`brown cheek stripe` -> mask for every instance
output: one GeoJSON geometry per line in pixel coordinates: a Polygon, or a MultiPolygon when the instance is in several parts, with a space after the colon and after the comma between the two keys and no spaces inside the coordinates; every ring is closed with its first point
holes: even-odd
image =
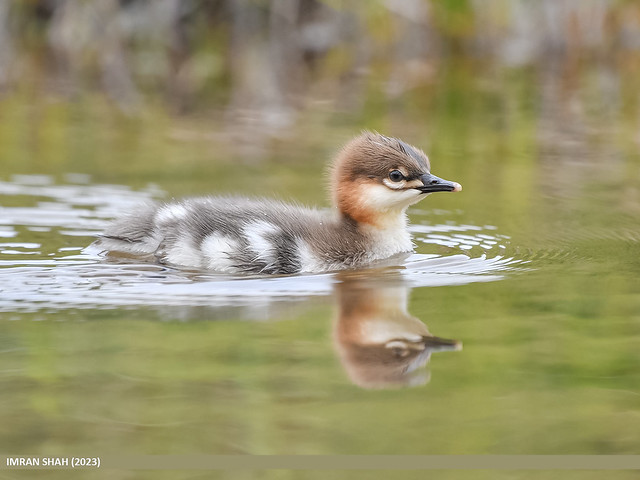
{"type": "Polygon", "coordinates": [[[356,182],[356,186],[349,188],[339,188],[338,195],[340,199],[339,209],[357,222],[366,224],[375,225],[376,215],[375,213],[361,204],[360,197],[362,193],[360,188],[365,182],[356,182]]]}

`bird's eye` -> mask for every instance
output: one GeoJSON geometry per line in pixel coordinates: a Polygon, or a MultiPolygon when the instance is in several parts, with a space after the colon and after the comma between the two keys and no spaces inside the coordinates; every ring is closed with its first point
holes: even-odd
{"type": "Polygon", "coordinates": [[[399,182],[403,180],[404,179],[404,175],[398,170],[392,170],[389,174],[389,179],[394,182],[399,182]]]}

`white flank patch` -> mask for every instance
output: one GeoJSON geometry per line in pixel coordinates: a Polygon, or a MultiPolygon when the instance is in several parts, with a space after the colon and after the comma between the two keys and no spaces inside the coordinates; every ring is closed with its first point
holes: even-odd
{"type": "Polygon", "coordinates": [[[301,265],[300,272],[311,272],[316,273],[340,268],[339,266],[326,263],[320,260],[313,252],[310,246],[304,240],[298,240],[297,244],[298,254],[301,265]]]}
{"type": "Polygon", "coordinates": [[[269,264],[273,263],[276,259],[276,247],[273,238],[268,238],[280,233],[280,228],[272,224],[262,221],[251,223],[244,227],[243,231],[247,241],[249,249],[256,254],[256,259],[269,264]]]}
{"type": "Polygon", "coordinates": [[[161,225],[167,223],[175,221],[185,217],[188,213],[188,209],[184,205],[178,204],[172,204],[162,207],[157,213],[155,219],[156,223],[161,225]]]}
{"type": "Polygon", "coordinates": [[[200,248],[204,259],[204,263],[207,269],[223,272],[235,272],[233,256],[238,252],[240,247],[238,241],[226,236],[213,233],[207,236],[203,241],[200,248]]]}
{"type": "Polygon", "coordinates": [[[202,253],[192,245],[190,237],[181,237],[176,243],[169,247],[167,247],[166,254],[166,261],[172,264],[190,267],[201,268],[203,263],[202,253]]]}

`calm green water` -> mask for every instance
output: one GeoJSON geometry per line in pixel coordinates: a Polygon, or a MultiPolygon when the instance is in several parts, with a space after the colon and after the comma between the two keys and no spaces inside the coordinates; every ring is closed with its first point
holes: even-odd
{"type": "Polygon", "coordinates": [[[332,111],[308,115],[287,138],[269,145],[258,160],[225,140],[223,125],[214,119],[171,119],[156,111],[137,119],[122,117],[95,98],[69,104],[23,94],[0,99],[0,451],[28,455],[191,454],[639,454],[640,443],[640,163],[637,107],[613,106],[589,83],[568,98],[555,83],[517,76],[474,80],[463,70],[430,95],[418,91],[402,105],[367,105],[365,118],[340,119],[332,111]],[[326,206],[323,172],[327,157],[362,127],[374,128],[425,148],[437,175],[463,183],[461,195],[433,195],[410,212],[418,254],[399,266],[345,274],[271,278],[235,278],[141,264],[108,262],[82,250],[111,217],[145,199],[228,192],[273,196],[326,206]],[[463,349],[437,349],[395,364],[379,352],[363,356],[344,333],[355,324],[383,317],[405,331],[427,326],[432,335],[458,341],[463,349]]]}

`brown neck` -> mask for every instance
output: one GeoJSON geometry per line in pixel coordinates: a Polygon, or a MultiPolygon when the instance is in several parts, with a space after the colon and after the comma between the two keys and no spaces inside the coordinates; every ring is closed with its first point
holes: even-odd
{"type": "Polygon", "coordinates": [[[341,214],[347,221],[351,221],[359,225],[367,225],[377,227],[379,214],[372,210],[361,201],[362,195],[360,191],[360,185],[352,185],[348,188],[342,186],[337,188],[333,193],[333,202],[341,214]]]}

